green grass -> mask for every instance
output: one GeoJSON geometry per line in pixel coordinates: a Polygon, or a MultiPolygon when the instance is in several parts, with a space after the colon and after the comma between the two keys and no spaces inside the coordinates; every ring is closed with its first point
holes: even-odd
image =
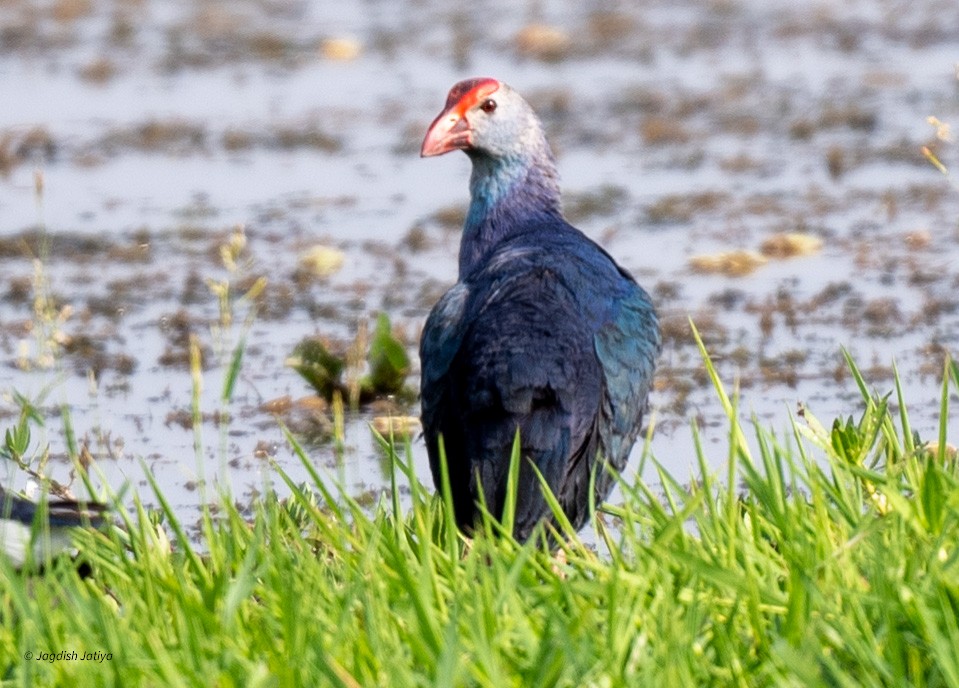
{"type": "MultiPolygon", "coordinates": [[[[371,513],[313,471],[310,457],[289,437],[313,478],[306,486],[287,482],[291,498],[261,500],[251,523],[225,503],[216,519],[205,512],[200,542],[192,542],[157,490],[167,528],[160,530],[140,507],[121,514],[127,531],[78,533],[77,542],[96,573],[82,581],[65,562],[43,577],[18,574],[0,561],[0,676],[11,685],[305,686],[959,686],[959,467],[943,441],[930,450],[912,435],[906,411],[891,414],[889,399],[874,396],[852,364],[866,406],[860,417],[822,426],[806,412],[785,436],[738,422],[736,394],[728,397],[707,357],[705,363],[729,416],[728,469],[721,477],[708,470],[704,447],[697,441],[699,472],[689,479],[660,470],[657,485],[624,479],[622,504],[606,507],[594,526],[598,552],[572,537],[557,556],[539,538],[520,546],[492,522],[469,544],[451,526],[451,507],[414,477],[409,454],[394,456],[394,486],[410,485],[411,506],[388,498],[371,513]],[[78,659],[25,660],[25,653],[77,652],[78,659]],[[79,659],[86,651],[110,655],[105,661],[79,659]]],[[[959,368],[947,363],[942,392],[942,434],[944,439],[951,385],[959,386],[959,368]]]]}

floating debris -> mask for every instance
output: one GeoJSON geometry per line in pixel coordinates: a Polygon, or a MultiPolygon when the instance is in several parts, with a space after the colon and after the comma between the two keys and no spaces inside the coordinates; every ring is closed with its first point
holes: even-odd
{"type": "Polygon", "coordinates": [[[921,250],[929,247],[932,242],[932,236],[930,231],[926,229],[919,229],[905,234],[904,238],[904,242],[907,248],[911,250],[921,250]]]}
{"type": "Polygon", "coordinates": [[[386,438],[395,437],[406,438],[419,431],[420,427],[420,418],[413,416],[377,416],[372,419],[371,425],[373,429],[382,436],[386,438]]]}
{"type": "Polygon", "coordinates": [[[933,116],[929,116],[926,121],[936,130],[935,133],[937,139],[946,142],[952,142],[954,138],[951,131],[951,127],[948,122],[944,122],[933,116]]]}
{"type": "Polygon", "coordinates": [[[661,197],[648,208],[646,212],[648,221],[653,224],[687,223],[691,221],[700,214],[714,212],[728,204],[730,200],[728,194],[714,191],[706,191],[692,194],[669,194],[661,197]]]}
{"type": "Polygon", "coordinates": [[[350,37],[339,37],[324,39],[320,45],[320,53],[326,59],[336,61],[351,61],[359,57],[362,51],[362,46],[360,42],[354,38],[350,37]]]}
{"type": "Polygon", "coordinates": [[[329,413],[330,404],[324,399],[315,395],[309,395],[294,400],[289,394],[281,397],[269,400],[260,405],[259,410],[277,418],[295,434],[310,442],[318,443],[328,441],[333,435],[334,425],[329,413]]]}
{"type": "Polygon", "coordinates": [[[107,83],[117,75],[118,71],[117,65],[106,57],[100,57],[87,64],[78,70],[79,77],[89,83],[100,85],[107,83]]]}
{"type": "Polygon", "coordinates": [[[695,256],[689,259],[688,264],[695,273],[718,273],[733,277],[739,277],[749,274],[766,263],[768,259],[764,256],[754,251],[744,250],[738,250],[708,255],[695,256]]]}
{"type": "MultiPolygon", "coordinates": [[[[919,450],[922,456],[932,458],[937,458],[940,454],[940,445],[936,442],[929,442],[924,444],[919,450]]],[[[950,443],[946,443],[943,448],[942,455],[946,461],[955,461],[959,455],[959,449],[954,445],[950,443]]]]}
{"type": "Polygon", "coordinates": [[[277,415],[287,412],[292,407],[293,403],[292,397],[288,395],[284,395],[284,396],[263,402],[259,407],[260,410],[266,413],[277,415]]]}
{"type": "Polygon", "coordinates": [[[336,273],[342,268],[344,261],[344,253],[338,249],[322,245],[315,245],[304,252],[299,258],[299,265],[310,272],[315,276],[322,277],[328,277],[336,273]]]}
{"type": "Polygon", "coordinates": [[[307,411],[321,413],[326,411],[329,405],[327,401],[320,397],[315,395],[306,396],[295,400],[289,395],[284,396],[269,400],[262,403],[259,408],[263,412],[275,415],[280,415],[288,413],[295,408],[307,411]]]}
{"type": "Polygon", "coordinates": [[[561,29],[555,26],[540,24],[530,24],[520,30],[515,39],[518,52],[523,55],[532,57],[546,61],[558,61],[568,56],[572,42],[569,35],[561,29]]]}
{"type": "Polygon", "coordinates": [[[807,234],[795,233],[780,233],[772,236],[763,241],[760,250],[763,255],[769,258],[782,259],[793,257],[811,255],[821,250],[823,243],[821,239],[807,234]]]}
{"type": "Polygon", "coordinates": [[[56,0],[51,9],[51,16],[58,22],[69,24],[81,18],[89,15],[93,10],[93,4],[92,0],[56,0]]]}
{"type": "Polygon", "coordinates": [[[645,118],[640,127],[640,133],[645,144],[649,146],[660,146],[682,144],[688,142],[691,138],[691,134],[679,119],[671,117],[653,116],[645,118]]]}

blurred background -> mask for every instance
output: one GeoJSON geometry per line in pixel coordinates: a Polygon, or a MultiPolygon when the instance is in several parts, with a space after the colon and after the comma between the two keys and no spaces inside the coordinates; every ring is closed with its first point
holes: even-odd
{"type": "MultiPolygon", "coordinates": [[[[374,500],[387,483],[388,467],[367,426],[390,416],[416,417],[419,331],[431,305],[455,279],[459,231],[468,198],[469,162],[462,154],[420,161],[419,143],[455,80],[490,75],[514,85],[539,112],[558,157],[568,219],[604,245],[651,293],[661,314],[665,343],[654,399],[653,455],[682,479],[695,460],[689,424],[699,424],[717,467],[724,459],[724,423],[687,323],[692,316],[727,383],[741,387],[742,411],[788,434],[799,404],[827,423],[863,408],[839,347],[847,348],[879,395],[893,390],[893,361],[901,374],[915,431],[934,440],[944,358],[959,338],[959,190],[947,171],[959,163],[950,123],[959,128],[959,5],[954,0],[807,2],[768,0],[447,3],[436,0],[300,1],[0,0],[0,427],[17,429],[2,448],[5,484],[20,485],[30,469],[69,483],[74,458],[97,468],[95,481],[145,488],[140,459],[187,518],[215,482],[245,502],[276,481],[271,460],[302,477],[277,418],[305,440],[314,463],[374,500]],[[388,341],[401,343],[409,359],[403,388],[358,393],[379,314],[389,317],[388,341]],[[307,337],[340,362],[346,421],[337,424],[329,388],[317,391],[288,364],[296,346],[307,337]]],[[[412,453],[421,479],[429,481],[423,445],[414,427],[412,453]]]]}

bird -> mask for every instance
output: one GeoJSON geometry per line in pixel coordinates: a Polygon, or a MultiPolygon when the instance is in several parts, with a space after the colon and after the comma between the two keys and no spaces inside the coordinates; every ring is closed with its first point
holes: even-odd
{"type": "Polygon", "coordinates": [[[471,159],[470,198],[459,249],[458,280],[431,309],[421,333],[421,419],[434,485],[442,491],[441,446],[445,455],[455,522],[466,533],[473,531],[483,503],[495,517],[503,519],[513,441],[519,435],[520,461],[513,517],[513,537],[526,542],[539,522],[555,520],[540,486],[538,470],[576,531],[590,518],[590,503],[599,504],[609,496],[616,473],[623,471],[641,428],[662,343],[656,311],[647,292],[605,250],[563,218],[556,162],[537,114],[515,89],[496,79],[481,77],[462,80],[450,89],[444,109],[429,126],[421,148],[421,158],[462,150],[471,159]]]}
{"type": "MultiPolygon", "coordinates": [[[[108,505],[95,502],[81,502],[62,499],[46,501],[45,508],[39,504],[0,487],[0,549],[15,569],[21,569],[30,561],[39,567],[47,560],[61,554],[74,552],[71,540],[71,530],[83,527],[102,528],[106,522],[104,511],[108,505]]],[[[80,567],[81,574],[89,568],[80,567]]]]}

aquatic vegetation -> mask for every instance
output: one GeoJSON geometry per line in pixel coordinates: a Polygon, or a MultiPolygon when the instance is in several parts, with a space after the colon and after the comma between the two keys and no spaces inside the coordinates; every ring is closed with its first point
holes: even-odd
{"type": "MultiPolygon", "coordinates": [[[[0,616],[16,622],[0,625],[0,673],[24,685],[165,684],[456,685],[947,685],[959,678],[957,607],[959,583],[959,463],[942,442],[934,449],[913,435],[899,385],[893,398],[874,396],[856,366],[848,364],[865,406],[858,417],[824,425],[803,408],[785,435],[738,420],[742,398],[726,391],[708,357],[705,367],[728,418],[726,443],[707,447],[697,440],[694,472],[687,480],[666,470],[647,444],[642,461],[656,466],[658,486],[631,475],[621,478],[622,501],[601,507],[588,545],[567,525],[558,553],[545,546],[542,529],[523,546],[487,513],[471,541],[453,527],[452,504],[420,483],[411,465],[409,443],[397,451],[383,438],[390,461],[391,489],[368,505],[320,474],[292,434],[286,437],[311,477],[297,484],[274,465],[289,497],[267,494],[243,514],[228,498],[203,515],[198,538],[191,537],[151,477],[161,516],[147,514],[137,498],[116,515],[124,530],[80,531],[73,538],[93,571],[85,581],[65,562],[40,577],[24,577],[0,559],[0,616]],[[708,453],[726,456],[721,476],[709,468],[708,453]]],[[[949,362],[941,388],[942,436],[947,428],[950,392],[959,388],[959,367],[949,362]]]]}
{"type": "MultiPolygon", "coordinates": [[[[395,394],[409,400],[415,394],[406,383],[411,368],[409,355],[404,344],[393,335],[389,318],[384,312],[377,315],[375,327],[366,347],[365,362],[365,373],[352,376],[353,382],[349,379],[351,356],[349,350],[338,355],[330,352],[326,343],[320,337],[309,337],[301,341],[287,360],[287,364],[302,376],[323,399],[330,400],[337,394],[352,400],[351,406],[395,394]]],[[[362,330],[353,346],[362,345],[366,338],[362,330]]]]}

